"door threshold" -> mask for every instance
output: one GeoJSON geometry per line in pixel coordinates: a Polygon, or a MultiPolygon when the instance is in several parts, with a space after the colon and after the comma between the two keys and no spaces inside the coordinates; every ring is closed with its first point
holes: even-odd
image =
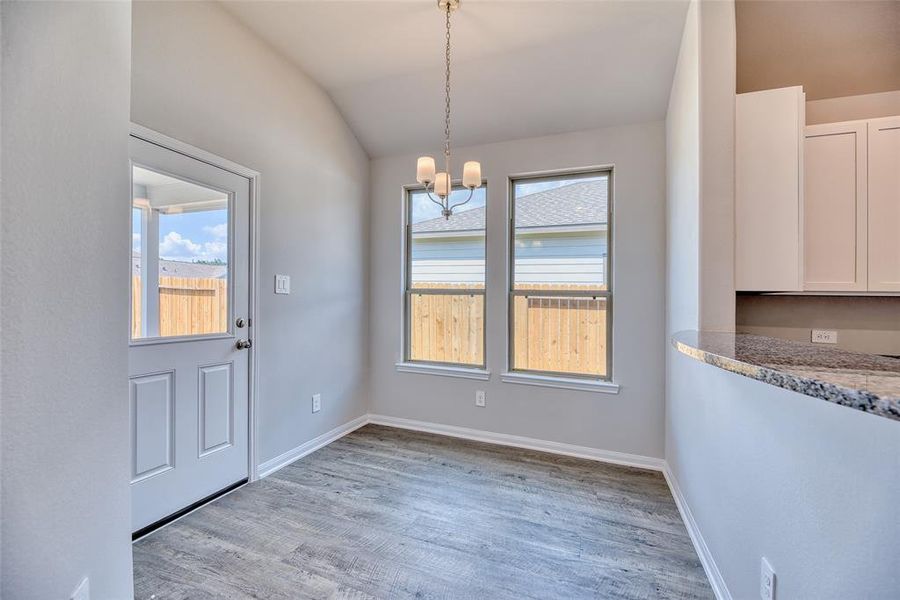
{"type": "Polygon", "coordinates": [[[213,501],[243,486],[249,482],[249,478],[244,478],[228,486],[161,519],[132,533],[132,541],[134,542],[171,523],[213,501]]]}

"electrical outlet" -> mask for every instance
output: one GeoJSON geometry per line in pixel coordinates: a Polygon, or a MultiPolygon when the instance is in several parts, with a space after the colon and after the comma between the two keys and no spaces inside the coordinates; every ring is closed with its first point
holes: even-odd
{"type": "Polygon", "coordinates": [[[837,331],[831,330],[827,330],[813,329],[811,333],[811,340],[813,343],[828,344],[836,344],[838,336],[837,331]]]}
{"type": "Polygon", "coordinates": [[[89,578],[85,577],[70,597],[70,600],[90,600],[90,595],[89,578]]]}
{"type": "Polygon", "coordinates": [[[761,561],[760,592],[760,596],[762,600],[775,600],[775,573],[772,567],[766,558],[762,556],[761,561]]]}
{"type": "Polygon", "coordinates": [[[312,396],[312,412],[315,413],[321,411],[321,394],[317,393],[312,396]]]}
{"type": "Polygon", "coordinates": [[[475,394],[475,405],[478,407],[485,407],[486,403],[486,398],[485,391],[481,390],[477,390],[475,394]]]}

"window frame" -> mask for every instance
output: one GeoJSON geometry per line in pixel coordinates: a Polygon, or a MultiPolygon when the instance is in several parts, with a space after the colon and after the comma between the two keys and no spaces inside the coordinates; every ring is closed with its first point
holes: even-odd
{"type": "Polygon", "coordinates": [[[614,322],[613,316],[614,196],[614,165],[594,166],[516,174],[508,176],[507,195],[507,329],[506,377],[512,382],[527,383],[529,379],[544,380],[548,386],[554,381],[564,382],[575,382],[574,388],[579,390],[578,381],[593,387],[594,383],[608,385],[613,383],[613,349],[612,345],[614,322]],[[607,250],[604,276],[606,290],[515,290],[515,183],[531,180],[551,181],[557,179],[567,179],[603,175],[607,175],[607,250]],[[527,296],[604,298],[606,302],[606,364],[605,375],[599,376],[591,374],[516,368],[514,360],[515,344],[515,316],[514,301],[517,296],[527,296]]]}
{"type": "MultiPolygon", "coordinates": [[[[487,283],[488,249],[487,239],[488,235],[487,212],[488,197],[487,180],[481,179],[485,195],[484,257],[484,284],[482,288],[465,289],[461,288],[412,288],[412,193],[425,191],[425,187],[421,184],[403,185],[402,222],[403,228],[402,263],[402,274],[401,355],[401,361],[396,365],[399,371],[411,372],[416,371],[468,378],[485,379],[489,377],[487,369],[488,344],[487,331],[488,310],[487,283]],[[482,364],[419,360],[411,358],[411,332],[410,328],[411,310],[411,298],[413,293],[419,294],[440,295],[482,296],[482,364]]],[[[466,190],[461,180],[452,180],[451,191],[466,190]]]]}

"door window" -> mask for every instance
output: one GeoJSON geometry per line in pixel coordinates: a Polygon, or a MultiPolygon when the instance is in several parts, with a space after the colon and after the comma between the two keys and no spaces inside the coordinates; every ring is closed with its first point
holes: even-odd
{"type": "Polygon", "coordinates": [[[230,247],[230,194],[133,165],[131,276],[131,339],[164,338],[228,333],[230,329],[229,251],[230,247]]]}

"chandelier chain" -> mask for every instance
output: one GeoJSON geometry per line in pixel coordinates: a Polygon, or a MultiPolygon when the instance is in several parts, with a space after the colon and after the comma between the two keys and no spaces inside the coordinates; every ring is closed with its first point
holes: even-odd
{"type": "Polygon", "coordinates": [[[445,62],[445,144],[444,150],[446,166],[446,172],[450,173],[450,145],[451,141],[450,132],[451,108],[450,99],[450,79],[451,57],[451,7],[448,1],[446,9],[446,39],[445,62]]]}

